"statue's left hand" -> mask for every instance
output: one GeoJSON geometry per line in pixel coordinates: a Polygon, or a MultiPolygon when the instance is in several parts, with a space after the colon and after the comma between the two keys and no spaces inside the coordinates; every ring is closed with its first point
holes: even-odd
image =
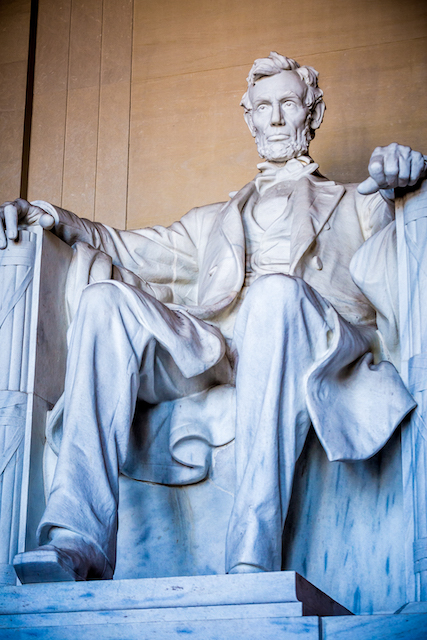
{"type": "Polygon", "coordinates": [[[393,143],[385,147],[377,147],[372,154],[370,160],[368,169],[370,177],[363,181],[358,187],[359,193],[366,195],[374,193],[381,189],[382,190],[394,189],[398,187],[402,188],[416,184],[422,178],[427,174],[427,156],[423,156],[420,152],[414,151],[409,147],[393,143]]]}
{"type": "Polygon", "coordinates": [[[51,229],[54,225],[55,221],[52,215],[48,213],[39,207],[33,205],[25,199],[19,198],[11,202],[6,202],[0,205],[0,250],[5,249],[7,245],[7,238],[14,241],[18,235],[18,223],[27,226],[37,224],[46,229],[51,229]]]}

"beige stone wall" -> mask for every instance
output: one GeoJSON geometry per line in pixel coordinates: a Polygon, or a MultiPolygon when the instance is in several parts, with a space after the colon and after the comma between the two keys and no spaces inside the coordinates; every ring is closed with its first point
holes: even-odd
{"type": "Polygon", "coordinates": [[[27,75],[27,67],[30,15],[30,0],[1,0],[0,5],[0,174],[0,202],[16,198],[20,192],[25,106],[27,75]]]}
{"type": "Polygon", "coordinates": [[[289,0],[78,0],[40,0],[34,111],[30,169],[30,196],[50,200],[89,218],[128,228],[172,222],[193,206],[227,198],[228,192],[237,189],[254,176],[258,159],[255,146],[243,120],[239,100],[245,89],[245,78],[254,59],[275,50],[317,68],[327,104],[326,118],[310,150],[325,174],[340,181],[357,181],[365,178],[368,159],[374,147],[395,140],[427,152],[427,27],[425,0],[306,0],[302,4],[289,0]]]}
{"type": "Polygon", "coordinates": [[[132,21],[132,0],[40,0],[37,44],[33,119],[30,164],[29,197],[48,200],[85,216],[121,227],[126,227],[126,212],[128,169],[128,140],[129,136],[132,21]]]}

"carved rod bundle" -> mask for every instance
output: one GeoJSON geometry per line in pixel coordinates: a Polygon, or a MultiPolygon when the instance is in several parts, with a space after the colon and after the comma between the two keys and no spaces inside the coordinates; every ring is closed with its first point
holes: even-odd
{"type": "Polygon", "coordinates": [[[32,287],[30,286],[33,274],[36,239],[35,235],[26,231],[20,231],[19,242],[9,242],[8,246],[0,255],[0,447],[0,584],[14,583],[16,578],[11,563],[17,551],[23,462],[24,433],[26,420],[31,304],[32,287]]]}

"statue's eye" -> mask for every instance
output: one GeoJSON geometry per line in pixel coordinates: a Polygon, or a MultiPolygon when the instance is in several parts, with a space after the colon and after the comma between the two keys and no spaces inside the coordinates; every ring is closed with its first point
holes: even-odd
{"type": "Polygon", "coordinates": [[[257,108],[258,113],[259,112],[264,111],[267,109],[267,105],[265,104],[260,104],[257,108]]]}
{"type": "Polygon", "coordinates": [[[292,101],[288,100],[283,103],[282,104],[283,107],[287,109],[291,108],[295,105],[294,104],[292,101]]]}

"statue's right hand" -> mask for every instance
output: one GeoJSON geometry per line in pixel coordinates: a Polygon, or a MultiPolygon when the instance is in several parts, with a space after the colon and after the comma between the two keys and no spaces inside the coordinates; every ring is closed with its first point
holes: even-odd
{"type": "Polygon", "coordinates": [[[18,224],[27,225],[31,225],[38,224],[44,228],[49,229],[53,227],[55,222],[54,217],[39,207],[32,205],[26,200],[19,198],[13,201],[4,203],[0,207],[0,250],[6,248],[7,244],[7,239],[16,240],[18,233],[18,224]]]}

